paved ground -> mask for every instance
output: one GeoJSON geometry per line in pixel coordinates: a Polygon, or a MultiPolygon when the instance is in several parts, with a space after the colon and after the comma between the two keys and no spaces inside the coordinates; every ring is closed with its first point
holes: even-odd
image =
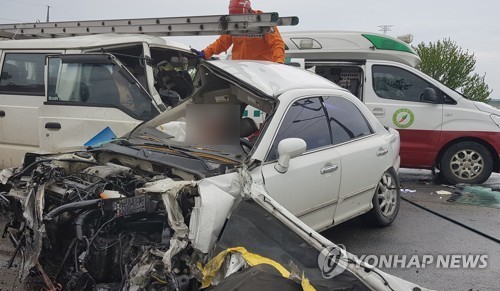
{"type": "MultiPolygon", "coordinates": [[[[20,264],[20,260],[14,260],[12,268],[6,268],[6,266],[12,256],[14,249],[11,242],[7,238],[3,238],[2,239],[0,235],[0,291],[15,290],[20,290],[17,283],[18,283],[16,279],[18,275],[18,267],[20,264]]],[[[3,219],[3,216],[0,216],[0,231],[3,231],[6,220],[3,219]]]]}
{"type": "MultiPolygon", "coordinates": [[[[389,273],[416,283],[424,287],[440,290],[500,290],[500,244],[496,243],[473,232],[414,206],[402,200],[399,216],[391,227],[380,229],[374,229],[365,225],[361,219],[355,219],[321,233],[335,243],[344,244],[349,252],[358,255],[421,255],[484,254],[488,255],[488,267],[484,269],[446,269],[433,267],[419,268],[414,267],[407,269],[400,268],[382,269],[389,273]]],[[[439,181],[434,181],[430,171],[407,170],[403,169],[400,174],[402,187],[417,191],[413,193],[402,193],[403,197],[486,233],[500,240],[500,209],[445,202],[450,196],[435,194],[439,190],[447,190],[452,192],[454,190],[441,185],[439,181]]],[[[485,183],[495,187],[500,186],[500,175],[495,175],[485,183]]]]}

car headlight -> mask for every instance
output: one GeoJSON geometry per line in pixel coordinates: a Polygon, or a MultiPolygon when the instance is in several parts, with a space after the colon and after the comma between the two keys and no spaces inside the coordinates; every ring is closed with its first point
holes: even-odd
{"type": "Polygon", "coordinates": [[[490,116],[492,120],[496,125],[500,127],[500,116],[493,114],[490,115],[490,116]]]}

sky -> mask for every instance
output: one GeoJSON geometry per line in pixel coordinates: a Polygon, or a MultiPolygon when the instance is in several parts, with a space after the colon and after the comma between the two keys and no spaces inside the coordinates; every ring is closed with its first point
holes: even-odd
{"type": "MultiPolygon", "coordinates": [[[[318,0],[297,1],[285,0],[253,0],[252,8],[270,12],[277,12],[282,16],[297,16],[301,19],[298,26],[279,28],[283,31],[314,30],[344,30],[374,32],[379,32],[379,25],[393,25],[388,35],[395,36],[411,33],[414,37],[413,45],[423,42],[427,43],[449,38],[465,49],[474,53],[477,61],[475,71],[481,75],[486,74],[486,82],[494,92],[489,96],[500,100],[500,1],[492,0],[422,0],[418,1],[396,0],[352,0],[348,1],[318,0]]],[[[50,13],[50,21],[62,21],[108,19],[163,17],[226,14],[229,0],[191,0],[187,1],[155,0],[134,1],[130,0],[0,0],[0,23],[33,22],[46,20],[47,5],[51,6],[50,13]]],[[[199,49],[203,48],[216,38],[212,36],[206,37],[177,37],[172,39],[199,49]]]]}

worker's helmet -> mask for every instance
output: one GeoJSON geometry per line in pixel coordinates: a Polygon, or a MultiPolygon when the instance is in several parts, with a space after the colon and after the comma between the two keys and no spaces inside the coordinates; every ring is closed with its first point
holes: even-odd
{"type": "Polygon", "coordinates": [[[247,0],[230,0],[229,7],[229,14],[247,14],[251,12],[251,2],[247,0]]]}

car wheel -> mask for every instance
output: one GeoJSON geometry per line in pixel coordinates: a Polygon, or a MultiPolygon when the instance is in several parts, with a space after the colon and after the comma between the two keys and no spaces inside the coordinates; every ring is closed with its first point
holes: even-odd
{"type": "Polygon", "coordinates": [[[491,153],[481,144],[474,142],[460,142],[450,147],[443,155],[441,161],[441,171],[445,179],[452,184],[464,183],[469,184],[479,184],[485,182],[490,176],[493,170],[493,161],[491,153]]]}
{"type": "Polygon", "coordinates": [[[395,219],[398,213],[400,205],[400,187],[398,177],[394,170],[390,169],[384,173],[382,177],[379,181],[374,195],[372,199],[373,208],[367,213],[363,217],[364,220],[371,225],[381,227],[389,226],[395,219]]]}

